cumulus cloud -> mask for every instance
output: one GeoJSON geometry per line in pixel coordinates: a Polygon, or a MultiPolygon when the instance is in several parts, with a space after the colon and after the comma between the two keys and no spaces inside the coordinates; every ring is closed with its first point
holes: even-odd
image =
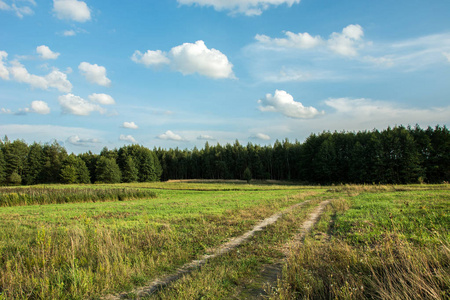
{"type": "Polygon", "coordinates": [[[303,119],[312,118],[318,115],[323,114],[323,112],[319,112],[316,108],[312,107],[306,107],[302,105],[302,103],[294,101],[293,97],[285,91],[281,90],[276,90],[274,94],[275,95],[267,94],[263,99],[257,100],[260,105],[259,109],[264,112],[267,111],[275,112],[279,112],[288,117],[293,118],[303,119]]]}
{"type": "Polygon", "coordinates": [[[70,92],[72,89],[72,84],[67,79],[67,74],[63,73],[58,70],[54,70],[46,76],[41,76],[30,74],[26,68],[22,64],[17,61],[12,61],[11,64],[12,65],[9,69],[10,73],[15,81],[26,83],[30,84],[33,88],[39,88],[45,90],[49,88],[54,88],[61,92],[70,92]]]}
{"type": "Polygon", "coordinates": [[[300,0],[176,0],[181,4],[187,5],[212,6],[215,10],[220,11],[224,10],[228,11],[232,14],[243,14],[249,16],[261,15],[263,11],[268,9],[271,6],[278,6],[284,4],[288,5],[289,7],[300,2],[300,0]]]}
{"type": "Polygon", "coordinates": [[[43,45],[36,47],[36,52],[39,54],[42,59],[57,59],[60,54],[61,53],[58,53],[51,51],[49,47],[44,45],[43,45]]]}
{"type": "Polygon", "coordinates": [[[140,128],[134,123],[136,122],[124,122],[122,125],[123,128],[132,129],[136,129],[140,128]]]}
{"type": "Polygon", "coordinates": [[[131,58],[134,62],[138,63],[143,64],[148,67],[153,66],[157,66],[161,65],[168,64],[170,63],[170,59],[168,58],[166,53],[159,50],[154,51],[150,50],[143,54],[140,51],[136,50],[132,56],[131,58]]]}
{"type": "Polygon", "coordinates": [[[85,139],[81,138],[77,135],[74,135],[67,138],[66,142],[73,145],[78,146],[89,146],[89,144],[99,143],[100,142],[99,140],[95,138],[91,138],[85,139]]]}
{"type": "Polygon", "coordinates": [[[323,39],[319,36],[312,37],[308,32],[295,34],[295,33],[288,31],[285,32],[286,38],[271,38],[265,35],[261,35],[257,34],[255,37],[256,40],[261,43],[271,45],[275,45],[281,47],[293,48],[304,49],[310,49],[320,45],[324,43],[323,39]]]}
{"type": "Polygon", "coordinates": [[[144,54],[136,50],[131,59],[137,63],[143,64],[147,66],[159,66],[164,64],[168,64],[175,70],[185,75],[196,73],[208,77],[216,79],[225,78],[236,78],[232,70],[233,66],[229,61],[226,55],[219,51],[213,48],[209,50],[202,39],[194,43],[186,43],[172,48],[168,54],[166,54],[159,50],[153,51],[149,50],[144,54]]]}
{"type": "MultiPolygon", "coordinates": [[[[15,13],[19,18],[23,18],[26,15],[32,15],[34,12],[30,6],[18,6],[16,5],[16,1],[11,1],[14,3],[10,4],[9,4],[4,1],[0,0],[0,10],[9,11],[11,11],[15,13]]],[[[26,0],[22,2],[28,2],[31,6],[36,6],[36,2],[33,0],[26,0]]]]}
{"type": "Polygon", "coordinates": [[[30,111],[40,114],[48,114],[50,113],[50,109],[47,103],[43,101],[37,100],[36,101],[32,101],[30,109],[32,110],[30,111]]]}
{"type": "Polygon", "coordinates": [[[363,29],[360,25],[356,24],[351,24],[344,28],[341,33],[335,33],[337,32],[332,33],[328,42],[328,47],[334,52],[341,55],[346,56],[356,56],[358,53],[358,49],[362,44],[362,39],[364,35],[363,29]]]}
{"type": "Polygon", "coordinates": [[[101,93],[101,94],[94,93],[88,96],[88,97],[91,102],[100,104],[105,105],[114,105],[115,103],[115,101],[112,96],[109,96],[111,95],[101,93]]]}
{"type": "Polygon", "coordinates": [[[96,111],[102,114],[105,114],[105,109],[100,106],[100,105],[87,101],[80,97],[69,93],[69,94],[59,96],[58,101],[62,109],[63,113],[84,116],[86,116],[96,111]]]}
{"type": "Polygon", "coordinates": [[[8,80],[9,78],[9,72],[7,68],[4,64],[3,60],[7,58],[8,54],[8,53],[4,51],[0,51],[0,78],[5,79],[3,80],[8,80]]]}
{"type": "Polygon", "coordinates": [[[172,131],[169,130],[164,133],[157,136],[157,138],[164,140],[182,141],[185,141],[185,139],[179,135],[172,132],[172,131]]]}
{"type": "Polygon", "coordinates": [[[258,133],[250,137],[252,139],[269,140],[272,138],[269,135],[261,133],[258,133]]]}
{"type": "Polygon", "coordinates": [[[55,14],[58,19],[63,19],[70,20],[78,22],[85,22],[90,20],[91,18],[90,10],[86,3],[82,1],[74,0],[53,0],[53,10],[55,14]]]}
{"type": "Polygon", "coordinates": [[[33,100],[29,108],[20,109],[18,113],[17,114],[33,113],[42,114],[49,114],[51,110],[46,102],[38,100],[34,101],[33,100]]]}
{"type": "Polygon", "coordinates": [[[86,62],[82,62],[78,67],[81,73],[89,82],[97,84],[103,86],[109,86],[111,82],[111,80],[107,78],[106,73],[106,68],[102,66],[100,66],[96,64],[91,64],[86,62]]]}
{"type": "Polygon", "coordinates": [[[133,143],[137,143],[137,142],[133,136],[129,135],[120,135],[119,140],[122,141],[133,143]]]}

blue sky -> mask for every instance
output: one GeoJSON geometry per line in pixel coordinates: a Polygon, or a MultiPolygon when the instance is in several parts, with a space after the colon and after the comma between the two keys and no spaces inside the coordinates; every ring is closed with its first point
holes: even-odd
{"type": "Polygon", "coordinates": [[[105,146],[112,148],[132,143],[142,144],[147,147],[182,148],[203,147],[204,143],[232,143],[237,139],[242,143],[271,144],[277,139],[303,140],[313,132],[384,129],[388,126],[416,124],[423,126],[448,125],[450,120],[450,2],[446,0],[425,1],[311,0],[166,0],[158,1],[0,0],[0,136],[46,143],[56,139],[71,152],[99,151],[105,146]]]}

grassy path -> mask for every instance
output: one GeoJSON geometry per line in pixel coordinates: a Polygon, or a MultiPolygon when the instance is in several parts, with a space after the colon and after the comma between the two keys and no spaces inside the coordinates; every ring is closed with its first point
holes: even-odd
{"type": "MultiPolygon", "coordinates": [[[[164,277],[164,278],[155,280],[150,285],[135,290],[130,293],[124,293],[117,295],[110,295],[104,298],[110,300],[130,298],[129,295],[139,298],[142,297],[149,296],[178,279],[194,270],[199,268],[203,265],[210,259],[216,258],[229,252],[246,242],[258,232],[263,231],[268,226],[277,222],[280,217],[296,208],[297,208],[302,206],[311,201],[303,201],[305,202],[298,203],[288,208],[265,219],[254,226],[252,230],[248,231],[240,236],[232,239],[228,242],[222,245],[213,251],[213,254],[206,254],[201,259],[193,261],[184,265],[174,273],[164,277]]],[[[310,218],[303,224],[301,232],[298,236],[304,236],[311,228],[321,212],[322,212],[324,207],[330,202],[328,201],[323,201],[319,206],[310,216],[310,218]]]]}

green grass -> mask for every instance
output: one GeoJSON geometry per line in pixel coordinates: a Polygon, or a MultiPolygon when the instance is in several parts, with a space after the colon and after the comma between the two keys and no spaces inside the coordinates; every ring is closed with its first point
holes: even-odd
{"type": "Polygon", "coordinates": [[[448,185],[436,186],[417,185],[398,187],[364,187],[358,186],[329,189],[337,198],[328,209],[317,226],[316,231],[311,234],[303,247],[293,250],[283,274],[283,279],[272,291],[271,299],[448,299],[450,295],[450,242],[449,235],[450,213],[450,190],[448,185]],[[328,235],[329,239],[317,238],[328,235]]]}
{"type": "MultiPolygon", "coordinates": [[[[171,184],[155,183],[151,184],[94,185],[95,189],[104,189],[129,187],[157,192],[157,198],[110,202],[89,202],[9,207],[0,208],[0,294],[8,299],[74,299],[97,298],[110,293],[130,290],[151,280],[158,276],[172,271],[181,265],[206,253],[212,248],[250,229],[257,221],[299,201],[298,194],[306,196],[325,191],[317,188],[312,189],[278,186],[241,185],[237,188],[223,184],[175,184],[171,184]]],[[[65,186],[46,186],[46,187],[64,190],[65,186]]]]}
{"type": "Polygon", "coordinates": [[[37,188],[65,190],[72,189],[137,189],[156,193],[158,197],[122,201],[69,203],[59,204],[0,207],[0,299],[97,299],[111,293],[127,291],[146,284],[158,277],[172,272],[185,263],[198,258],[232,238],[240,235],[249,230],[259,221],[296,203],[309,199],[310,203],[285,215],[276,223],[256,235],[247,243],[223,256],[211,260],[204,266],[179,280],[151,298],[166,299],[243,299],[255,296],[265,285],[260,271],[269,265],[280,262],[282,246],[292,238],[307,215],[322,199],[334,199],[327,208],[313,232],[307,237],[303,246],[293,249],[283,270],[283,279],[272,287],[266,286],[272,299],[446,299],[450,296],[450,243],[449,239],[450,209],[450,185],[304,187],[292,185],[252,184],[213,182],[169,182],[158,183],[79,186],[42,186],[37,188]]]}
{"type": "Polygon", "coordinates": [[[143,189],[117,188],[95,188],[84,186],[86,187],[68,187],[54,186],[50,187],[42,186],[37,186],[33,187],[0,187],[0,207],[22,206],[31,205],[60,204],[65,203],[111,201],[123,201],[133,199],[152,198],[156,196],[154,192],[143,189]]]}

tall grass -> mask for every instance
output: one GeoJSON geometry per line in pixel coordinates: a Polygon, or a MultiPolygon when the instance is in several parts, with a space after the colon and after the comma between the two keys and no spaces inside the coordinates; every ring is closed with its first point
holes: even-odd
{"type": "MultiPolygon", "coordinates": [[[[354,187],[352,191],[363,192],[359,197],[348,200],[348,205],[341,199],[335,201],[319,223],[316,231],[305,242],[303,246],[292,250],[283,272],[283,278],[271,291],[270,299],[430,299],[450,299],[450,253],[448,229],[449,211],[447,192],[427,193],[403,190],[399,193],[389,189],[384,193],[375,193],[370,189],[354,187]],[[330,239],[316,240],[324,232],[331,235],[330,239]],[[424,204],[428,207],[425,211],[424,204]]],[[[349,189],[345,187],[342,192],[347,193],[349,189]]]]}
{"type": "Polygon", "coordinates": [[[69,203],[62,205],[55,205],[0,208],[0,299],[95,299],[116,292],[128,291],[137,286],[141,286],[164,274],[173,272],[178,267],[207,253],[230,238],[237,236],[250,229],[257,221],[302,200],[293,196],[299,193],[294,190],[266,191],[253,192],[244,191],[204,192],[160,190],[157,198],[151,201],[135,201],[99,203],[69,203]]]}
{"type": "Polygon", "coordinates": [[[0,188],[0,207],[5,207],[31,205],[58,204],[64,203],[87,202],[118,201],[146,198],[152,198],[157,197],[155,193],[151,191],[143,189],[115,188],[104,188],[100,189],[92,188],[41,188],[32,187],[30,188],[0,188]]]}

